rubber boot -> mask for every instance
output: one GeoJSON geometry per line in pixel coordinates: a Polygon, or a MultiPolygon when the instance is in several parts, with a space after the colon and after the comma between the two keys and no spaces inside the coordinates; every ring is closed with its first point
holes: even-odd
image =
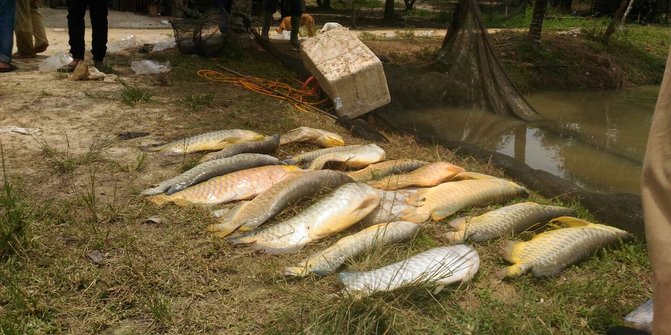
{"type": "Polygon", "coordinates": [[[263,11],[262,14],[262,28],[261,37],[267,40],[269,38],[269,34],[270,26],[272,21],[272,17],[273,13],[267,11],[263,11]]]}
{"type": "Polygon", "coordinates": [[[299,48],[300,46],[300,42],[298,39],[298,35],[300,24],[300,17],[295,16],[291,16],[291,29],[290,42],[294,47],[299,48]]]}

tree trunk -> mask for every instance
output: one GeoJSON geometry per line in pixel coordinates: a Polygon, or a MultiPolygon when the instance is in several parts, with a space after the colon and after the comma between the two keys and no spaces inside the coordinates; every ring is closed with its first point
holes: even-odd
{"type": "Polygon", "coordinates": [[[394,0],[386,0],[385,3],[384,13],[383,20],[384,23],[390,23],[394,21],[394,0]]]}
{"type": "Polygon", "coordinates": [[[317,5],[319,9],[331,10],[330,1],[331,0],[315,0],[317,1],[317,5]]]}
{"type": "Polygon", "coordinates": [[[542,27],[547,6],[547,0],[535,0],[534,4],[534,8],[531,21],[528,38],[535,42],[539,42],[541,37],[542,27]]]}
{"type": "Polygon", "coordinates": [[[405,8],[406,11],[411,11],[413,8],[416,0],[404,0],[405,8]]]}
{"type": "Polygon", "coordinates": [[[630,0],[622,0],[618,8],[615,13],[613,18],[603,36],[602,41],[603,44],[608,44],[609,39],[615,31],[619,25],[621,21],[628,4],[630,0]]]}
{"type": "Polygon", "coordinates": [[[624,25],[627,17],[631,10],[635,1],[636,0],[630,0],[630,1],[627,7],[625,12],[624,13],[620,22],[620,25],[624,25]]]}

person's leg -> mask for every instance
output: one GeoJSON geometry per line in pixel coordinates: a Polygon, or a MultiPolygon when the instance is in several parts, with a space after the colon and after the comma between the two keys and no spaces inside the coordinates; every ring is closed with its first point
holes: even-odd
{"type": "Polygon", "coordinates": [[[16,0],[16,7],[15,28],[16,42],[18,53],[13,56],[16,58],[30,58],[35,57],[33,39],[33,33],[30,4],[31,0],[16,0]]]}
{"type": "Polygon", "coordinates": [[[85,49],[85,43],[84,38],[85,28],[84,17],[86,10],[87,4],[85,0],[67,0],[68,15],[67,16],[70,51],[73,57],[77,62],[84,59],[85,49]]]}
{"type": "Polygon", "coordinates": [[[298,33],[300,26],[300,20],[302,13],[302,7],[301,0],[290,0],[291,6],[291,21],[292,27],[291,31],[290,40],[291,44],[297,47],[301,44],[298,39],[298,33]]]}
{"type": "Polygon", "coordinates": [[[108,36],[108,16],[107,1],[103,0],[89,0],[89,7],[92,30],[92,52],[94,61],[98,62],[102,62],[106,54],[107,47],[106,47],[108,36]]]}
{"type": "Polygon", "coordinates": [[[34,52],[37,53],[44,52],[47,48],[49,44],[46,34],[43,17],[39,10],[39,8],[37,0],[30,0],[31,13],[32,25],[34,40],[34,52]]]}
{"type": "Polygon", "coordinates": [[[264,0],[262,6],[263,6],[262,11],[262,31],[261,36],[266,39],[270,36],[268,34],[272,20],[272,16],[277,10],[277,4],[276,0],[264,0]]]}
{"type": "Polygon", "coordinates": [[[12,53],[14,32],[16,4],[15,0],[0,0],[0,70],[5,71],[11,67],[11,55],[12,53]]]}
{"type": "Polygon", "coordinates": [[[641,193],[643,205],[647,245],[653,271],[654,293],[654,299],[653,335],[667,335],[671,333],[671,200],[671,58],[670,51],[656,106],[648,139],[641,182],[641,193]]]}

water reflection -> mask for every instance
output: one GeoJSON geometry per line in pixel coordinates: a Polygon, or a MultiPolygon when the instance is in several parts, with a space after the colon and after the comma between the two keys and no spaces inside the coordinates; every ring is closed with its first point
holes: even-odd
{"type": "Polygon", "coordinates": [[[542,115],[553,122],[552,128],[560,130],[555,132],[528,125],[522,121],[498,116],[482,111],[469,109],[439,108],[417,110],[387,111],[384,118],[407,130],[415,131],[421,137],[432,139],[438,142],[442,139],[464,141],[492,151],[497,151],[525,162],[531,167],[543,170],[568,179],[587,189],[605,192],[622,192],[639,193],[639,177],[642,158],[659,87],[641,87],[634,89],[615,91],[580,92],[554,92],[535,94],[527,97],[532,106],[542,115]]]}

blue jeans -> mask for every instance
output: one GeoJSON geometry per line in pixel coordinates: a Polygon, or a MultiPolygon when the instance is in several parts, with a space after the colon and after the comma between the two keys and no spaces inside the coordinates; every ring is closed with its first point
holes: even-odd
{"type": "Polygon", "coordinates": [[[15,20],[16,0],[0,0],[0,62],[5,62],[7,63],[11,62],[11,57],[13,45],[13,41],[15,20]]]}

